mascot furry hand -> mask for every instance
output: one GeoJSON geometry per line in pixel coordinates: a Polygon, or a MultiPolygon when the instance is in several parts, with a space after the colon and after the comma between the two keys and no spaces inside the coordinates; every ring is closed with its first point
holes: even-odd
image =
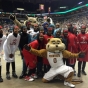
{"type": "Polygon", "coordinates": [[[65,46],[59,38],[51,38],[46,45],[46,49],[37,50],[32,48],[30,47],[32,46],[29,46],[25,45],[24,48],[33,54],[38,56],[47,58],[51,67],[51,69],[45,74],[43,78],[43,82],[48,82],[54,78],[54,77],[58,75],[61,77],[59,78],[64,78],[65,82],[64,80],[64,85],[66,85],[73,88],[76,86],[72,84],[71,83],[72,79],[74,72],[74,71],[71,67],[64,65],[63,60],[63,58],[69,58],[67,59],[72,58],[80,58],[81,56],[81,58],[85,56],[84,53],[81,52],[76,54],[77,53],[72,53],[66,50],[65,51],[65,46]]]}
{"type": "Polygon", "coordinates": [[[9,18],[13,21],[17,18],[13,15],[9,15],[11,16],[9,18]]]}

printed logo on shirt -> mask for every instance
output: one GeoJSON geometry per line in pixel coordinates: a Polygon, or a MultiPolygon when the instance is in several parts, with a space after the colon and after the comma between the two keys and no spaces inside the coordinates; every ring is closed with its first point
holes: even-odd
{"type": "Polygon", "coordinates": [[[85,42],[86,36],[80,37],[84,40],[82,41],[85,42]]]}
{"type": "Polygon", "coordinates": [[[14,39],[12,43],[9,44],[11,45],[16,45],[17,39],[14,39]]]}
{"type": "Polygon", "coordinates": [[[54,63],[57,63],[57,59],[55,57],[53,60],[54,63]]]}
{"type": "Polygon", "coordinates": [[[49,57],[60,57],[60,55],[58,54],[54,55],[49,55],[49,57]]]}

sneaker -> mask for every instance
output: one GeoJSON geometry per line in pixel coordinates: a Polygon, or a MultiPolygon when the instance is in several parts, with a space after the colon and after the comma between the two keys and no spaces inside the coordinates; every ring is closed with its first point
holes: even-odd
{"type": "Polygon", "coordinates": [[[12,76],[15,78],[19,78],[18,77],[15,72],[12,72],[12,76]]]}
{"type": "Polygon", "coordinates": [[[1,76],[0,78],[0,82],[3,82],[3,80],[1,76]]]}
{"type": "Polygon", "coordinates": [[[39,77],[35,74],[32,74],[31,76],[32,78],[37,79],[39,77]]]}
{"type": "Polygon", "coordinates": [[[29,76],[25,76],[24,79],[26,82],[29,78],[29,76]]]}
{"type": "Polygon", "coordinates": [[[74,88],[76,86],[71,83],[64,81],[64,85],[67,86],[74,88]]]}
{"type": "Polygon", "coordinates": [[[24,78],[27,74],[23,74],[23,73],[19,76],[19,80],[20,79],[24,78]]]}
{"type": "Polygon", "coordinates": [[[25,81],[35,81],[33,80],[35,79],[30,76],[26,76],[25,79],[25,81]]]}
{"type": "Polygon", "coordinates": [[[85,71],[82,71],[83,76],[84,75],[87,75],[85,71]]]}
{"type": "Polygon", "coordinates": [[[44,76],[43,72],[38,72],[37,75],[38,78],[42,78],[44,76]]]}
{"type": "Polygon", "coordinates": [[[10,74],[8,71],[6,74],[6,77],[9,81],[11,79],[10,74]]]}

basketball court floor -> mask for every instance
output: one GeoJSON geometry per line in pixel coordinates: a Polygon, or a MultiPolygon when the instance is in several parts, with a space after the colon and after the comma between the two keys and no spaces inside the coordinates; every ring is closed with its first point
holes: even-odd
{"type": "MultiPolygon", "coordinates": [[[[63,85],[63,82],[59,81],[60,80],[55,80],[49,83],[43,83],[41,79],[36,79],[36,80],[32,82],[26,81],[23,79],[18,79],[20,78],[16,79],[15,79],[11,77],[11,80],[7,80],[6,77],[6,66],[5,68],[6,64],[5,62],[2,57],[2,75],[4,82],[0,83],[0,88],[70,88],[68,87],[63,85]]],[[[18,51],[17,51],[15,56],[16,60],[16,72],[19,77],[22,71],[22,61],[20,56],[20,52],[18,51]]],[[[88,88],[88,75],[84,76],[83,74],[82,77],[81,77],[83,81],[83,83],[77,84],[76,83],[76,87],[74,88],[88,88]]],[[[86,71],[88,74],[88,63],[86,67],[86,71]]],[[[12,73],[12,69],[10,66],[10,73],[11,71],[10,75],[12,73]]],[[[77,70],[77,62],[76,64],[76,72],[77,70]]]]}

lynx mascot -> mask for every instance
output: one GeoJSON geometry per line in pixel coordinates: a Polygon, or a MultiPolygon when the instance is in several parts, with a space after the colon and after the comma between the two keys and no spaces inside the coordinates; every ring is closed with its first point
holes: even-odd
{"type": "Polygon", "coordinates": [[[82,53],[79,53],[75,54],[77,53],[72,53],[66,50],[65,51],[65,46],[59,38],[51,38],[46,45],[46,49],[37,50],[32,48],[30,47],[32,46],[25,45],[24,48],[33,54],[35,54],[35,55],[47,58],[51,66],[51,69],[45,74],[43,78],[43,82],[48,82],[52,80],[53,80],[54,77],[58,75],[61,75],[59,76],[64,78],[64,85],[68,86],[72,88],[73,88],[76,86],[71,83],[73,75],[74,75],[74,71],[73,68],[68,66],[64,65],[62,57],[63,58],[71,58],[72,57],[73,58],[84,57],[85,54],[81,52],[82,53]]]}
{"type": "Polygon", "coordinates": [[[25,25],[27,26],[27,23],[30,23],[32,25],[38,24],[37,18],[33,17],[30,17],[26,16],[27,18],[26,22],[25,20],[23,24],[17,20],[15,15],[10,15],[9,17],[15,24],[21,28],[24,24],[25,25]]]}
{"type": "Polygon", "coordinates": [[[9,18],[12,20],[13,20],[14,23],[21,28],[23,26],[21,25],[26,25],[27,27],[27,23],[30,22],[32,24],[30,25],[41,24],[42,22],[44,22],[42,23],[47,22],[47,19],[50,19],[50,24],[54,24],[53,20],[51,19],[53,18],[47,17],[42,18],[34,17],[30,17],[26,16],[27,18],[27,20],[23,22],[23,24],[16,19],[16,16],[12,15],[11,14],[9,18]]]}

